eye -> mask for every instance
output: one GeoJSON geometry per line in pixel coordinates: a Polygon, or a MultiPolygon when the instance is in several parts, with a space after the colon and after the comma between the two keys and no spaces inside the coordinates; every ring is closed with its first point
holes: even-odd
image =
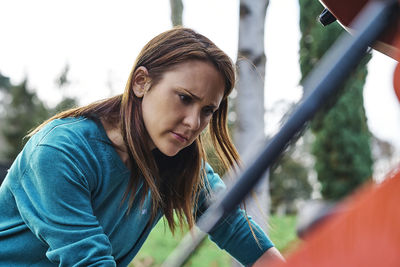
{"type": "Polygon", "coordinates": [[[205,116],[209,116],[213,114],[215,112],[213,108],[211,107],[205,107],[203,110],[203,112],[205,116]]]}
{"type": "Polygon", "coordinates": [[[192,101],[192,97],[188,96],[190,95],[182,94],[178,94],[179,97],[182,103],[186,104],[190,104],[192,101]]]}

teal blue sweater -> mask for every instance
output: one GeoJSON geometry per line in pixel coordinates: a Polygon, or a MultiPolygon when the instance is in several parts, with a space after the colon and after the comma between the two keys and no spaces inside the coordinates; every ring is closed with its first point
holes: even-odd
{"type": "MultiPolygon", "coordinates": [[[[128,185],[130,173],[111,144],[103,127],[92,120],[84,118],[68,118],[52,121],[30,139],[11,167],[0,189],[0,266],[126,266],[134,258],[153,227],[162,216],[161,210],[152,225],[148,225],[151,205],[150,193],[146,192],[147,196],[142,206],[140,202],[140,197],[136,197],[131,210],[128,214],[128,203],[122,200],[128,185]]],[[[251,264],[265,251],[273,245],[265,234],[258,234],[261,248],[253,238],[242,210],[237,209],[209,233],[212,240],[222,249],[227,251],[244,265],[251,264]]],[[[224,185],[218,175],[207,164],[207,178],[213,191],[223,190],[224,185]]],[[[139,186],[137,194],[142,193],[143,189],[139,186]]],[[[255,228],[259,227],[252,221],[255,228]]]]}

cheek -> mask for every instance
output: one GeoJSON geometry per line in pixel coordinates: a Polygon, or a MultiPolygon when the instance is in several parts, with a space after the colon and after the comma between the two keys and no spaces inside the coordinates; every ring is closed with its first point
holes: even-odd
{"type": "Polygon", "coordinates": [[[156,120],[157,122],[157,110],[147,101],[143,100],[142,105],[142,114],[143,122],[147,131],[151,136],[153,131],[157,125],[156,120]]]}
{"type": "Polygon", "coordinates": [[[166,128],[172,127],[176,122],[179,118],[178,119],[178,114],[180,114],[180,110],[175,107],[177,106],[170,103],[172,103],[171,99],[170,99],[165,96],[154,96],[151,98],[149,97],[142,100],[142,114],[145,126],[148,132],[154,134],[154,131],[160,131],[166,128]]]}
{"type": "Polygon", "coordinates": [[[199,129],[199,133],[200,133],[208,126],[211,119],[211,117],[207,117],[209,118],[205,118],[201,123],[201,125],[199,129]]]}

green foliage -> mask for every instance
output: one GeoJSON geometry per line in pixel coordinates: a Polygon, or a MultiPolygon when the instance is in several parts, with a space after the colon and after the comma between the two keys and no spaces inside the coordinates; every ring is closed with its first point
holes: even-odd
{"type": "Polygon", "coordinates": [[[57,78],[56,77],[55,83],[60,90],[62,94],[62,98],[60,102],[50,111],[51,114],[55,114],[68,109],[75,107],[78,101],[74,98],[69,97],[64,94],[64,91],[66,88],[70,83],[69,77],[68,77],[70,69],[70,68],[69,64],[66,64],[61,72],[57,78]]]}
{"type": "Polygon", "coordinates": [[[55,108],[50,109],[50,114],[53,115],[62,111],[63,111],[67,110],[76,106],[77,102],[75,98],[65,97],[54,107],[55,108]]]}
{"type": "Polygon", "coordinates": [[[330,47],[337,38],[343,31],[340,25],[336,22],[324,27],[316,20],[324,8],[318,1],[312,0],[299,0],[300,12],[300,29],[301,33],[300,46],[300,68],[302,76],[302,79],[306,77],[323,55],[330,47]]]}
{"type": "Polygon", "coordinates": [[[365,65],[359,67],[345,86],[345,90],[333,108],[327,110],[325,116],[320,118],[319,127],[315,127],[316,140],[313,146],[313,152],[317,159],[315,167],[322,186],[322,195],[328,199],[339,199],[349,194],[358,186],[371,177],[373,163],[370,148],[370,134],[367,126],[364,108],[363,107],[363,87],[366,75],[366,70],[365,65]]]}
{"type": "Polygon", "coordinates": [[[272,241],[277,249],[284,255],[290,253],[299,242],[296,231],[297,219],[293,214],[288,216],[270,216],[269,221],[270,228],[269,232],[269,236],[272,241]]]}
{"type": "Polygon", "coordinates": [[[0,119],[2,116],[3,113],[4,115],[5,110],[4,106],[7,100],[7,95],[10,90],[11,86],[10,79],[0,73],[0,119]]]}
{"type": "Polygon", "coordinates": [[[0,91],[2,90],[6,90],[11,86],[10,79],[8,77],[4,76],[0,73],[0,91]]]}
{"type": "Polygon", "coordinates": [[[293,157],[291,153],[285,153],[272,168],[270,176],[271,207],[271,211],[275,213],[279,205],[285,205],[290,213],[296,213],[295,200],[300,199],[310,199],[312,191],[312,188],[308,180],[308,171],[306,167],[293,157]]]}
{"type": "MultiPolygon", "coordinates": [[[[160,266],[161,264],[175,248],[179,243],[182,238],[187,231],[187,229],[182,233],[177,232],[174,237],[168,228],[161,220],[152,231],[150,235],[146,241],[138,254],[129,266],[129,267],[138,266],[160,266]]],[[[208,239],[205,239],[200,248],[196,250],[194,254],[184,266],[196,267],[209,266],[230,266],[230,257],[226,252],[222,251],[212,242],[208,239]]]]}
{"type": "MultiPolygon", "coordinates": [[[[48,118],[60,111],[67,109],[76,105],[76,100],[65,96],[55,108],[49,108],[40,100],[35,92],[28,88],[28,81],[27,77],[21,84],[13,85],[9,78],[0,74],[0,93],[1,97],[0,106],[0,113],[1,125],[0,132],[6,144],[1,148],[1,152],[6,159],[10,162],[14,160],[23,147],[26,140],[25,137],[29,132],[48,118]]],[[[66,86],[69,82],[67,77],[69,69],[67,64],[56,82],[59,88],[66,86]]]]}
{"type": "MultiPolygon", "coordinates": [[[[152,231],[141,249],[129,266],[130,267],[154,267],[159,266],[176,247],[179,243],[183,235],[178,233],[173,237],[168,227],[164,227],[163,221],[160,221],[152,231]]],[[[289,252],[293,246],[298,240],[296,236],[296,216],[270,216],[270,226],[271,224],[269,235],[276,247],[285,254],[285,252],[289,252]]],[[[190,259],[184,266],[189,267],[201,267],[205,266],[222,267],[226,267],[231,266],[231,258],[226,252],[221,250],[212,242],[207,238],[196,251],[194,255],[190,259]]]]}
{"type": "Polygon", "coordinates": [[[5,157],[11,161],[14,159],[22,148],[24,144],[23,138],[30,130],[39,124],[49,116],[48,111],[44,105],[40,100],[35,93],[28,90],[27,85],[28,82],[26,78],[20,85],[10,85],[6,91],[6,100],[4,104],[4,109],[2,115],[2,126],[1,133],[7,143],[5,151],[3,152],[5,157]]]}
{"type": "MultiPolygon", "coordinates": [[[[344,85],[339,94],[328,100],[324,108],[316,115],[311,124],[311,129],[315,136],[315,142],[312,151],[316,158],[315,168],[322,187],[322,194],[324,198],[337,200],[345,196],[370,177],[372,173],[372,158],[370,148],[370,134],[367,126],[363,102],[363,88],[367,73],[366,65],[371,57],[367,55],[344,85]]],[[[302,34],[300,45],[300,66],[303,80],[317,62],[343,31],[337,22],[325,27],[315,20],[323,9],[322,5],[318,1],[310,0],[299,0],[300,6],[300,27],[302,34]]]]}
{"type": "Polygon", "coordinates": [[[56,85],[60,88],[65,87],[70,84],[70,82],[68,76],[70,68],[69,64],[66,64],[63,69],[59,75],[56,79],[55,81],[56,85]]]}

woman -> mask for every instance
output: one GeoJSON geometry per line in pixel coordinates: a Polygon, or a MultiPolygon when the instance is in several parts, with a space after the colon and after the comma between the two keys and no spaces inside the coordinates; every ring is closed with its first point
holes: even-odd
{"type": "MultiPolygon", "coordinates": [[[[143,48],[134,65],[123,94],[82,107],[69,110],[50,118],[30,134],[30,139],[12,166],[0,190],[0,265],[11,266],[126,266],[134,257],[152,229],[161,217],[165,216],[171,231],[186,224],[192,228],[196,218],[204,212],[211,194],[223,189],[224,185],[206,162],[200,134],[208,124],[212,140],[221,159],[228,168],[238,163],[239,157],[229,138],[226,123],[228,105],[227,98],[234,85],[234,67],[229,58],[207,38],[189,29],[176,28],[156,36],[143,48]],[[174,221],[174,212],[177,216],[179,222],[174,221]]],[[[268,238],[254,222],[245,218],[242,210],[237,209],[209,233],[211,239],[245,265],[281,257],[268,238]]]]}

